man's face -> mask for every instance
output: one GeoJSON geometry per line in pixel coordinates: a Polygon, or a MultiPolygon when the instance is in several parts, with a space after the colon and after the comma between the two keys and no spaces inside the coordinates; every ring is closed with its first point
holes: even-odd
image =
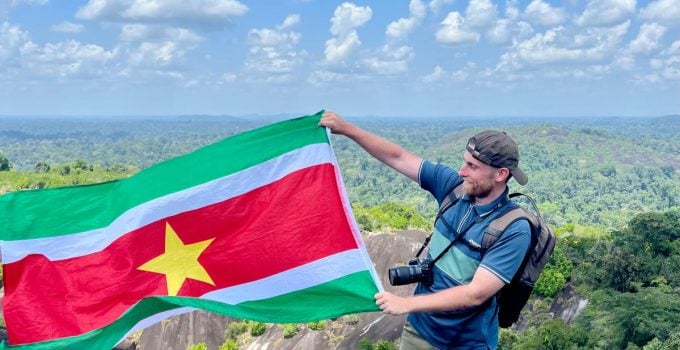
{"type": "Polygon", "coordinates": [[[459,175],[464,179],[463,188],[464,193],[475,198],[484,198],[488,196],[494,188],[496,168],[490,166],[485,164],[473,157],[467,150],[464,155],[464,162],[459,171],[459,175]]]}

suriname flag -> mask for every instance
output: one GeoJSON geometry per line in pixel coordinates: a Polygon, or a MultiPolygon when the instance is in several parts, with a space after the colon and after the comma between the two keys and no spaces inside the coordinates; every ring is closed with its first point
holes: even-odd
{"type": "Polygon", "coordinates": [[[317,126],[322,112],[313,115],[285,121],[240,134],[144,170],[127,179],[92,185],[13,192],[0,197],[0,236],[5,294],[2,304],[11,349],[109,349],[129,334],[174,315],[200,309],[239,318],[274,323],[300,323],[337,317],[344,314],[378,310],[373,297],[381,288],[353,217],[327,131],[317,126]]]}

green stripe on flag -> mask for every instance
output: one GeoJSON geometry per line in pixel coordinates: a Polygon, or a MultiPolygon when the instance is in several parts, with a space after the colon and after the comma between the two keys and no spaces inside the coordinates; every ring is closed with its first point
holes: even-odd
{"type": "Polygon", "coordinates": [[[108,349],[116,345],[139,321],[159,313],[180,307],[191,307],[243,319],[272,323],[301,323],[333,318],[352,313],[375,311],[380,311],[374,301],[373,296],[377,291],[375,283],[369,271],[361,271],[317,286],[263,300],[246,302],[235,305],[197,298],[177,297],[159,297],[145,298],[131,308],[117,320],[110,325],[82,335],[37,343],[13,346],[0,344],[0,348],[24,350],[81,349],[108,349]]]}
{"type": "Polygon", "coordinates": [[[13,192],[0,197],[0,228],[0,240],[8,241],[58,236],[88,231],[106,226],[127,210],[153,199],[235,173],[309,144],[328,143],[328,137],[324,128],[317,127],[323,110],[316,114],[277,123],[248,132],[236,135],[183,156],[171,159],[146,169],[127,179],[98,184],[26,191],[13,192]]]}

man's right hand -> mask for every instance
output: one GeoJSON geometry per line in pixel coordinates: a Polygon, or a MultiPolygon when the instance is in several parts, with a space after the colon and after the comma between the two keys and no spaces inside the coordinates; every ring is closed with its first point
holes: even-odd
{"type": "Polygon", "coordinates": [[[336,113],[332,111],[325,111],[318,125],[328,127],[332,133],[337,134],[347,135],[348,128],[349,130],[353,125],[342,118],[336,113]]]}

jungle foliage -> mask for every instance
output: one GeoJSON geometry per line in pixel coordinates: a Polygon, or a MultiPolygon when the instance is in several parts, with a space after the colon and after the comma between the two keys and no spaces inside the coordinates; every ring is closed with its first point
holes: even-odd
{"type": "MultiPolygon", "coordinates": [[[[535,288],[535,294],[545,306],[568,284],[590,300],[584,312],[571,324],[540,314],[539,306],[524,332],[503,329],[500,340],[500,349],[639,349],[654,350],[677,349],[680,341],[680,181],[680,116],[669,116],[655,119],[629,118],[486,120],[356,119],[356,123],[393,141],[429,160],[457,167],[461,162],[465,141],[476,132],[488,128],[503,129],[516,138],[520,146],[522,167],[529,176],[529,184],[523,188],[510,181],[511,191],[521,190],[536,199],[542,212],[559,236],[556,250],[535,288]]],[[[195,116],[163,119],[0,119],[0,194],[10,191],[93,183],[123,178],[151,165],[245,130],[271,122],[271,120],[203,117],[195,116]]],[[[332,142],[339,160],[355,217],[364,232],[373,232],[415,228],[429,231],[437,206],[433,199],[416,184],[374,160],[356,145],[343,137],[333,137],[332,142]]],[[[263,326],[229,330],[231,339],[250,328],[258,334],[263,326]]],[[[289,325],[287,335],[294,336],[299,326],[289,325]]],[[[364,342],[362,346],[382,347],[364,342]]]]}

